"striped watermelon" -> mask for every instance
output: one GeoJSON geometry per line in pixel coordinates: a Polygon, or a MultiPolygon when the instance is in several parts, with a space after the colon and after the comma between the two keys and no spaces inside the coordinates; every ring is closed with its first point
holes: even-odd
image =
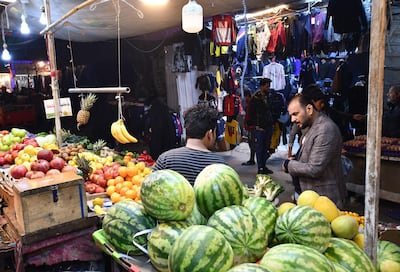
{"type": "Polygon", "coordinates": [[[373,263],[363,250],[360,249],[357,244],[350,240],[342,238],[332,237],[330,239],[328,247],[324,253],[327,258],[333,262],[337,262],[342,266],[353,272],[374,272],[375,270],[373,263]]]}
{"type": "Polygon", "coordinates": [[[308,206],[295,206],[278,217],[275,227],[275,236],[280,243],[293,243],[305,245],[313,248],[322,253],[328,246],[331,235],[331,228],[329,223],[322,213],[308,206]]]}
{"type": "Polygon", "coordinates": [[[331,262],[331,263],[335,269],[335,272],[352,272],[350,271],[346,268],[339,264],[335,262],[331,262]]]}
{"type": "Polygon", "coordinates": [[[173,170],[164,169],[162,170],[154,171],[145,178],[141,186],[141,200],[147,213],[160,220],[173,221],[185,220],[192,212],[195,200],[194,191],[191,185],[184,176],[173,170]]]}
{"type": "Polygon", "coordinates": [[[182,233],[173,245],[168,260],[169,270],[175,272],[224,272],[229,270],[233,264],[233,252],[231,247],[228,242],[222,234],[216,230],[210,227],[201,225],[194,225],[186,229],[182,233]]]}
{"type": "Polygon", "coordinates": [[[192,225],[206,225],[207,223],[207,219],[202,215],[198,209],[196,202],[193,208],[192,212],[189,216],[185,221],[192,225]]]}
{"type": "Polygon", "coordinates": [[[382,272],[391,271],[396,271],[400,272],[400,247],[393,243],[388,241],[385,241],[381,240],[383,241],[378,241],[377,262],[377,270],[382,272]]]}
{"type": "Polygon", "coordinates": [[[251,197],[243,201],[243,205],[251,211],[265,228],[266,230],[266,238],[270,244],[274,236],[274,232],[276,221],[278,216],[276,207],[269,201],[265,198],[261,197],[251,197]]]}
{"type": "Polygon", "coordinates": [[[159,271],[168,272],[168,257],[173,244],[183,231],[188,228],[190,224],[184,221],[171,221],[169,222],[161,223],[156,227],[152,231],[148,239],[148,254],[152,264],[159,271]]]}
{"type": "Polygon", "coordinates": [[[263,257],[260,264],[271,271],[276,272],[305,272],[303,271],[312,272],[335,272],[332,264],[323,254],[316,250],[312,248],[303,245],[287,243],[288,244],[283,244],[272,247],[263,257]]]}
{"type": "Polygon", "coordinates": [[[228,272],[268,272],[271,271],[262,266],[258,264],[252,263],[245,263],[238,265],[231,268],[228,272]]]}
{"type": "Polygon", "coordinates": [[[207,218],[208,218],[216,211],[224,207],[232,205],[241,205],[243,200],[243,185],[237,172],[230,166],[223,164],[211,164],[203,169],[198,175],[195,181],[194,186],[196,201],[200,212],[207,218]]]}
{"type": "Polygon", "coordinates": [[[120,252],[131,255],[140,255],[144,253],[132,243],[134,241],[141,246],[146,247],[147,241],[147,235],[142,235],[133,239],[133,236],[140,231],[151,229],[155,227],[156,223],[154,219],[145,213],[143,206],[137,202],[130,200],[125,200],[120,202],[119,202],[108,209],[107,213],[104,218],[102,223],[102,227],[104,231],[105,238],[120,252]]]}
{"type": "Polygon", "coordinates": [[[234,254],[234,264],[238,264],[248,262],[254,262],[260,259],[264,254],[268,241],[265,236],[265,229],[251,212],[245,207],[237,205],[233,205],[221,209],[215,212],[209,219],[207,225],[214,228],[224,235],[232,247],[234,254]]]}

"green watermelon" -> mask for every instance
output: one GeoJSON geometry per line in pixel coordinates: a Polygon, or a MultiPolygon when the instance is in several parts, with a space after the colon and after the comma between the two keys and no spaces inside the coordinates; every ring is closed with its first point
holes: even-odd
{"type": "Polygon", "coordinates": [[[268,272],[271,271],[262,266],[258,264],[252,263],[245,263],[238,265],[231,268],[228,272],[268,272]]]}
{"type": "Polygon", "coordinates": [[[136,233],[146,230],[154,228],[156,224],[155,220],[145,213],[143,206],[137,202],[130,200],[125,200],[120,202],[119,202],[108,209],[107,213],[104,218],[102,223],[102,227],[104,231],[105,238],[120,252],[131,255],[140,255],[144,253],[132,243],[134,242],[146,248],[147,242],[147,235],[143,235],[133,238],[136,233]]]}
{"type": "Polygon", "coordinates": [[[207,225],[214,228],[224,235],[232,247],[234,254],[234,264],[237,264],[249,262],[254,262],[260,259],[264,255],[268,242],[265,236],[265,229],[251,212],[245,207],[237,205],[233,205],[221,209],[215,212],[209,219],[207,225]]]}
{"type": "Polygon", "coordinates": [[[280,243],[293,243],[305,245],[313,248],[322,253],[328,246],[331,235],[331,228],[329,223],[323,214],[313,208],[306,206],[295,206],[278,217],[275,227],[275,236],[280,243]]]}
{"type": "Polygon", "coordinates": [[[265,198],[261,197],[251,197],[243,201],[243,205],[251,211],[265,228],[266,230],[266,238],[270,244],[274,236],[274,232],[276,221],[278,216],[276,207],[269,201],[265,198]]]}
{"type": "Polygon", "coordinates": [[[329,242],[329,244],[324,254],[327,258],[333,262],[337,262],[342,266],[353,272],[374,272],[375,270],[373,263],[363,250],[360,249],[357,244],[350,240],[342,238],[332,237],[329,242]]]}
{"type": "Polygon", "coordinates": [[[392,271],[400,272],[400,247],[393,243],[388,241],[385,241],[381,240],[383,241],[378,241],[377,262],[377,271],[380,272],[394,272],[392,271]]]}
{"type": "Polygon", "coordinates": [[[339,264],[335,262],[331,262],[331,263],[335,269],[335,272],[352,272],[350,271],[346,268],[339,264]]]}
{"type": "Polygon", "coordinates": [[[305,272],[303,271],[312,272],[335,272],[333,266],[329,260],[321,253],[313,248],[302,245],[296,244],[286,243],[288,244],[283,244],[272,247],[263,257],[260,264],[271,271],[276,272],[305,272]]]}
{"type": "Polygon", "coordinates": [[[152,264],[159,271],[168,272],[168,257],[173,244],[183,231],[188,228],[190,224],[184,221],[171,221],[169,222],[161,223],[156,227],[153,230],[149,236],[148,241],[148,254],[152,264]]]}
{"type": "Polygon", "coordinates": [[[140,192],[143,205],[147,213],[160,220],[167,221],[174,221],[185,220],[192,212],[195,200],[194,189],[184,176],[175,171],[167,169],[162,170],[158,170],[153,172],[146,177],[142,183],[140,192]]]}
{"type": "Polygon", "coordinates": [[[202,225],[193,225],[186,229],[182,233],[174,243],[170,252],[168,260],[169,270],[175,272],[224,272],[229,270],[233,264],[233,252],[229,243],[221,233],[210,227],[202,225]]]}
{"type": "Polygon", "coordinates": [[[185,221],[192,225],[206,225],[207,223],[207,219],[202,215],[198,209],[196,202],[193,208],[192,212],[189,216],[185,221]]]}
{"type": "Polygon", "coordinates": [[[230,166],[223,164],[211,164],[204,168],[197,176],[194,185],[195,195],[197,204],[200,212],[207,218],[208,218],[216,211],[224,207],[232,205],[241,205],[243,200],[243,185],[237,172],[230,166]]]}

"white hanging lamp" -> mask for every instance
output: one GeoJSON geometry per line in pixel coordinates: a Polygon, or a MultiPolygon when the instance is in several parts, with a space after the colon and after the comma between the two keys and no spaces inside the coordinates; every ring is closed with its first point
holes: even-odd
{"type": "Polygon", "coordinates": [[[6,45],[5,40],[3,44],[3,49],[1,57],[3,61],[9,61],[11,60],[11,56],[7,48],[7,43],[6,45]]]}
{"type": "Polygon", "coordinates": [[[190,0],[187,4],[183,6],[182,11],[182,28],[185,32],[190,33],[196,33],[202,30],[203,28],[203,8],[194,0],[190,0]]]}

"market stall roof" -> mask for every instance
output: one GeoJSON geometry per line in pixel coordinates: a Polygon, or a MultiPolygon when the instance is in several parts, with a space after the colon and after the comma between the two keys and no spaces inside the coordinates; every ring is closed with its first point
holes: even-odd
{"type": "MultiPolygon", "coordinates": [[[[116,6],[118,2],[120,6],[120,33],[122,38],[133,37],[163,30],[170,28],[181,26],[181,14],[182,8],[189,0],[170,0],[165,6],[157,6],[145,4],[143,0],[103,0],[98,0],[79,11],[78,11],[68,18],[55,29],[54,37],[58,39],[85,42],[103,41],[117,38],[117,17],[116,6]]],[[[44,5],[44,0],[0,0],[0,7],[5,10],[3,15],[5,31],[13,33],[19,32],[21,21],[21,15],[25,14],[26,20],[30,28],[32,34],[38,34],[46,27],[40,23],[41,10],[44,5]]],[[[243,12],[243,0],[196,0],[203,8],[204,19],[220,14],[238,14],[243,12]]],[[[63,17],[67,12],[86,1],[84,0],[50,0],[50,11],[52,23],[63,17]]],[[[272,0],[268,1],[256,0],[246,0],[247,11],[253,11],[268,8],[272,8],[278,5],[285,4],[305,4],[311,0],[272,0]]]]}

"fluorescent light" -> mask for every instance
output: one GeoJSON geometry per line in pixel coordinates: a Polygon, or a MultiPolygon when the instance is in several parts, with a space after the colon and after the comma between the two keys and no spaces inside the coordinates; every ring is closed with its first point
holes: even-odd
{"type": "Polygon", "coordinates": [[[149,5],[164,5],[168,3],[170,1],[168,0],[141,0],[144,4],[149,5]]]}
{"type": "MultiPolygon", "coordinates": [[[[289,8],[289,6],[285,4],[270,8],[252,13],[247,13],[247,18],[251,18],[258,17],[268,14],[274,14],[278,13],[283,10],[289,8]]],[[[235,15],[235,20],[238,21],[245,19],[244,15],[237,15],[236,17],[235,15]]]]}
{"type": "Polygon", "coordinates": [[[21,22],[22,20],[21,24],[20,31],[22,34],[28,34],[30,33],[30,29],[26,21],[25,16],[26,15],[21,15],[21,22]]]}

